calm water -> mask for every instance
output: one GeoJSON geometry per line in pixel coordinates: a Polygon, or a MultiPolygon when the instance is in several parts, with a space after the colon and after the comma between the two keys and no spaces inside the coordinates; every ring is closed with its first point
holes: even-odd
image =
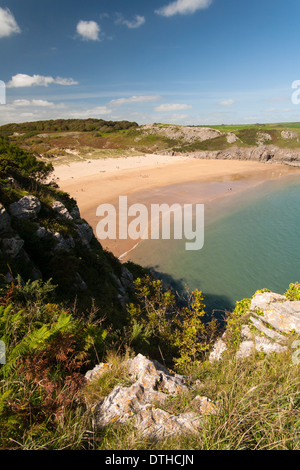
{"type": "MultiPolygon", "coordinates": [[[[205,241],[204,247],[201,251],[185,252],[185,241],[144,241],[131,253],[130,260],[145,266],[152,267],[180,292],[186,289],[192,290],[198,288],[204,292],[208,310],[217,309],[232,309],[237,300],[252,296],[257,289],[267,288],[283,294],[291,282],[300,281],[300,176],[295,175],[269,181],[206,206],[205,241]]],[[[192,192],[196,189],[191,185],[192,192]]]]}

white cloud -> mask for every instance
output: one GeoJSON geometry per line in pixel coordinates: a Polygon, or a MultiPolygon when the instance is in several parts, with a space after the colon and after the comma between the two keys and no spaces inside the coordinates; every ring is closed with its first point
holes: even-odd
{"type": "Polygon", "coordinates": [[[7,37],[13,34],[20,33],[21,31],[13,15],[9,9],[7,8],[5,9],[0,7],[0,38],[5,37],[7,37]]]}
{"type": "Polygon", "coordinates": [[[100,26],[94,21],[87,21],[81,20],[77,25],[76,29],[78,34],[80,35],[83,40],[90,40],[95,41],[99,40],[100,26]]]}
{"type": "Polygon", "coordinates": [[[168,17],[178,14],[192,14],[199,10],[208,8],[212,4],[212,0],[176,0],[165,6],[155,11],[158,14],[163,16],[168,17]]]}
{"type": "Polygon", "coordinates": [[[56,84],[63,86],[71,86],[76,85],[79,83],[71,78],[68,78],[56,77],[53,83],[56,84]]]}
{"type": "Polygon", "coordinates": [[[229,106],[231,106],[236,102],[232,99],[227,99],[229,100],[224,100],[219,103],[220,105],[225,106],[231,107],[229,106]]]}
{"type": "Polygon", "coordinates": [[[161,105],[156,107],[154,110],[158,112],[168,112],[179,111],[192,108],[192,106],[185,104],[163,104],[161,105]]]}
{"type": "Polygon", "coordinates": [[[135,15],[134,20],[130,21],[125,19],[124,18],[121,14],[119,14],[117,20],[114,22],[117,24],[123,24],[127,26],[128,28],[133,29],[139,28],[141,26],[146,22],[145,17],[144,17],[140,15],[135,15]]]}
{"type": "Polygon", "coordinates": [[[13,106],[22,107],[28,106],[41,107],[51,107],[55,106],[55,104],[46,100],[38,99],[29,100],[25,99],[21,99],[17,100],[14,100],[13,105],[13,106]]]}
{"type": "Polygon", "coordinates": [[[126,104],[135,103],[143,103],[155,101],[161,99],[161,97],[160,96],[156,96],[152,95],[154,96],[134,96],[127,98],[122,98],[113,100],[109,102],[110,105],[114,105],[118,106],[126,104]]]}
{"type": "Polygon", "coordinates": [[[111,114],[111,110],[105,106],[99,106],[92,108],[88,109],[76,110],[70,111],[68,114],[69,117],[76,118],[98,118],[105,115],[111,114]]]}
{"type": "Polygon", "coordinates": [[[35,75],[31,76],[26,74],[18,74],[13,76],[11,80],[7,83],[7,87],[10,88],[31,87],[32,86],[44,86],[46,87],[51,84],[56,84],[66,86],[75,85],[79,83],[70,78],[62,78],[60,77],[54,78],[50,76],[46,77],[46,76],[35,75]]]}

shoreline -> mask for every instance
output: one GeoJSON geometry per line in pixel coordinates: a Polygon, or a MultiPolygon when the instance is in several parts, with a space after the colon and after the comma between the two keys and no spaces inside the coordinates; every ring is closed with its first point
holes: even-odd
{"type": "MultiPolygon", "coordinates": [[[[92,227],[95,233],[96,226],[100,219],[96,217],[96,208],[103,203],[109,203],[118,208],[118,196],[128,196],[128,204],[141,203],[149,207],[151,203],[184,204],[191,203],[216,204],[219,199],[232,195],[268,180],[294,174],[300,173],[300,169],[282,164],[239,160],[210,160],[191,157],[176,157],[156,155],[137,157],[112,158],[87,162],[74,162],[69,165],[59,165],[55,168],[54,175],[60,188],[70,194],[77,202],[82,216],[92,227]]],[[[117,240],[99,240],[103,248],[111,252],[123,262],[128,261],[129,255],[142,240],[117,240]]]]}

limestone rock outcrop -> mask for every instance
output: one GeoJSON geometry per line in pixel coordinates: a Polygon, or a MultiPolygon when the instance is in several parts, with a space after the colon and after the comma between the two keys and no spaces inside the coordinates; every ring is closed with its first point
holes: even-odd
{"type": "MultiPolygon", "coordinates": [[[[191,432],[196,432],[206,415],[217,413],[217,407],[206,397],[196,396],[194,400],[197,412],[191,412],[175,415],[161,409],[169,398],[183,392],[187,392],[192,387],[188,382],[188,378],[181,375],[173,374],[157,361],[152,361],[140,354],[133,359],[128,359],[126,364],[128,376],[132,384],[126,387],[122,385],[115,386],[111,393],[95,407],[96,424],[100,428],[116,423],[124,424],[130,421],[137,427],[143,437],[149,437],[153,439],[158,439],[191,432]]],[[[86,374],[86,380],[94,380],[112,368],[109,364],[101,364],[86,374]]]]}
{"type": "Polygon", "coordinates": [[[4,282],[11,283],[19,275],[22,281],[51,279],[58,284],[64,285],[63,290],[70,297],[79,295],[89,300],[97,297],[102,299],[104,293],[110,292],[111,304],[115,306],[116,310],[123,312],[133,292],[133,276],[129,270],[111,256],[105,254],[100,244],[96,239],[92,228],[81,216],[77,204],[66,195],[57,194],[53,191],[46,197],[33,195],[14,178],[10,178],[5,184],[6,189],[11,188],[13,197],[0,200],[0,267],[4,282]],[[27,194],[15,200],[20,191],[27,194]],[[94,281],[99,278],[99,282],[94,281]]]}
{"type": "MultiPolygon", "coordinates": [[[[254,352],[273,353],[280,353],[288,350],[287,343],[291,334],[296,333],[300,334],[300,301],[289,301],[286,296],[271,292],[257,292],[251,300],[247,324],[242,325],[240,330],[241,340],[239,347],[236,353],[236,358],[243,358],[248,356],[254,352]]],[[[210,361],[220,360],[227,349],[226,338],[226,330],[222,337],[216,342],[210,355],[210,361]]]]}

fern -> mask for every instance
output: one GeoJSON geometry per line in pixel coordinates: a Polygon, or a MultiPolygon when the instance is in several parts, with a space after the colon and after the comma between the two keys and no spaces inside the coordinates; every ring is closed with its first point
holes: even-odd
{"type": "Polygon", "coordinates": [[[10,389],[0,394],[0,418],[5,408],[7,402],[12,395],[14,390],[10,389]]]}

